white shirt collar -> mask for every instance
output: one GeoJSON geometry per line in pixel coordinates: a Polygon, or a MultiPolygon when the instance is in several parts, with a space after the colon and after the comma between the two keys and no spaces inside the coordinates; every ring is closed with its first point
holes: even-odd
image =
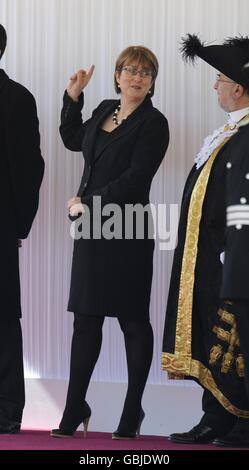
{"type": "Polygon", "coordinates": [[[214,131],[213,133],[205,138],[201,149],[195,159],[196,167],[197,169],[203,165],[208,159],[215,149],[223,142],[226,137],[230,137],[237,132],[240,125],[239,123],[245,116],[249,114],[249,107],[247,107],[242,109],[234,111],[228,114],[228,124],[233,126],[229,129],[225,130],[226,126],[222,126],[214,131]]]}
{"type": "Polygon", "coordinates": [[[233,111],[228,114],[228,124],[237,123],[248,114],[249,114],[249,107],[245,107],[247,108],[238,109],[240,110],[233,111]]]}

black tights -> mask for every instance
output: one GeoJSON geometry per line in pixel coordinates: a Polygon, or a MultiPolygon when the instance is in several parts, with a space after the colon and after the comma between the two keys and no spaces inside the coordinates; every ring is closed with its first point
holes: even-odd
{"type": "MultiPolygon", "coordinates": [[[[101,349],[102,339],[102,329],[104,317],[75,314],[71,353],[70,376],[65,410],[60,425],[61,428],[67,428],[73,425],[78,418],[84,402],[90,380],[101,349]]],[[[122,330],[124,335],[128,370],[128,387],[123,410],[119,426],[119,429],[131,431],[135,431],[138,424],[142,397],[150,368],[153,350],[153,332],[149,319],[137,320],[118,318],[122,330]]]]}

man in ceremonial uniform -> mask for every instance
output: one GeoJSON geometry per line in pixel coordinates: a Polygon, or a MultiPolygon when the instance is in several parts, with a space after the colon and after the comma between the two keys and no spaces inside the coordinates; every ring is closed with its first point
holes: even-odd
{"type": "Polygon", "coordinates": [[[204,389],[202,405],[204,414],[199,424],[187,432],[171,434],[170,440],[181,443],[205,443],[213,441],[216,445],[249,447],[249,239],[249,38],[237,37],[228,39],[221,45],[205,46],[196,35],[189,35],[183,41],[182,52],[185,59],[194,60],[198,56],[219,71],[214,87],[217,93],[219,104],[228,114],[228,122],[206,138],[187,180],[183,194],[177,246],[174,257],[166,316],[163,346],[162,365],[172,378],[188,378],[196,380],[204,389]]]}

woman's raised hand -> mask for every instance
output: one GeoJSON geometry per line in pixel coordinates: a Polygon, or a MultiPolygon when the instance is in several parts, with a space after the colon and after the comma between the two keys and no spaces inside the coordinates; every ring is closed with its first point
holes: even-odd
{"type": "Polygon", "coordinates": [[[95,66],[91,65],[90,69],[88,71],[82,70],[80,70],[74,74],[70,77],[70,81],[67,87],[67,92],[70,97],[75,101],[78,101],[78,98],[83,89],[86,87],[91,78],[92,77],[95,66]]]}

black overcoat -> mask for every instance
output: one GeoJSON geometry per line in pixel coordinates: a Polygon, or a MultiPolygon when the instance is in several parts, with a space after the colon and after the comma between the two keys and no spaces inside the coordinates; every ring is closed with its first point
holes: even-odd
{"type": "Polygon", "coordinates": [[[0,69],[0,191],[1,213],[0,248],[1,252],[0,279],[1,319],[8,318],[17,318],[21,316],[19,272],[18,249],[18,239],[23,239],[27,237],[38,207],[39,190],[44,170],[44,164],[40,150],[40,141],[37,114],[35,101],[31,93],[21,85],[8,78],[4,71],[0,69]]]}
{"type": "MultiPolygon", "coordinates": [[[[60,132],[65,145],[69,150],[82,151],[85,162],[83,175],[78,193],[83,203],[93,212],[93,196],[100,196],[102,209],[106,204],[113,203],[118,204],[124,214],[124,205],[140,203],[144,206],[149,203],[149,193],[152,180],[165,154],[169,139],[169,134],[167,121],[163,114],[153,107],[151,99],[147,98],[128,118],[125,122],[114,130],[107,141],[95,151],[96,136],[103,122],[115,109],[119,102],[115,100],[104,100],[94,111],[91,119],[82,124],[81,110],[83,105],[83,95],[78,103],[71,100],[66,92],[64,99],[64,105],[62,110],[60,132]]],[[[135,318],[149,314],[149,308],[153,261],[154,239],[114,239],[107,240],[102,237],[99,239],[80,239],[74,242],[74,248],[70,295],[68,309],[77,313],[109,316],[130,315],[135,318]]],[[[124,234],[124,226],[121,233],[124,234]]]]}

